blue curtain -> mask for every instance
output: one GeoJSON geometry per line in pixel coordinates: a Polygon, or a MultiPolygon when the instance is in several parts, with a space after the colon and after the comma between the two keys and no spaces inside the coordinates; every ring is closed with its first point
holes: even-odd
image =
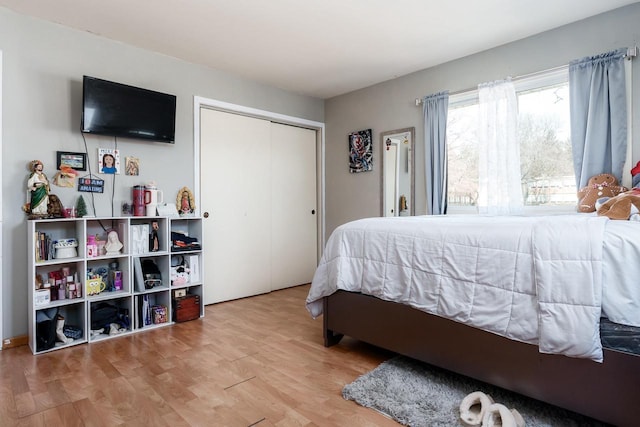
{"type": "Polygon", "coordinates": [[[627,147],[627,116],[624,59],[626,52],[626,48],[595,56],[583,58],[573,61],[569,65],[570,104],[571,116],[571,135],[574,166],[577,188],[579,189],[587,185],[589,178],[600,173],[609,173],[617,177],[620,184],[627,147]]]}
{"type": "Polygon", "coordinates": [[[447,204],[447,170],[446,133],[449,93],[446,91],[426,96],[422,99],[424,120],[425,152],[425,171],[427,207],[427,214],[435,215],[446,214],[447,204]]]}

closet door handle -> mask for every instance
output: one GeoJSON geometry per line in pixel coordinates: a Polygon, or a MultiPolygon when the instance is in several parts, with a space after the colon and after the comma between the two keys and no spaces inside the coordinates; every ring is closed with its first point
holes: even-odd
{"type": "Polygon", "coordinates": [[[314,215],[315,215],[315,209],[312,209],[311,214],[314,215]]]}

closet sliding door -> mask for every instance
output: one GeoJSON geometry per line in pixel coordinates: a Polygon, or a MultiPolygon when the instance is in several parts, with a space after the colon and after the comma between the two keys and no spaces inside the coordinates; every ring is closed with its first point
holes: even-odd
{"type": "Polygon", "coordinates": [[[206,269],[205,304],[241,298],[310,282],[317,264],[316,131],[275,123],[267,120],[212,110],[201,109],[201,189],[202,211],[210,216],[203,221],[203,254],[206,269]]]}
{"type": "Polygon", "coordinates": [[[267,292],[271,289],[271,151],[269,138],[271,125],[269,121],[212,110],[201,109],[201,211],[209,214],[203,221],[203,254],[206,277],[204,294],[205,304],[235,299],[267,292]]]}
{"type": "Polygon", "coordinates": [[[309,283],[313,277],[317,263],[317,235],[316,194],[316,131],[293,126],[272,123],[271,130],[272,158],[272,261],[271,286],[273,290],[309,283]]]}

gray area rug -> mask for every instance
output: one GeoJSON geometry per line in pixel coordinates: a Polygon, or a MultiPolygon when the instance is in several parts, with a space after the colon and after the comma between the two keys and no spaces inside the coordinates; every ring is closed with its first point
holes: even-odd
{"type": "Polygon", "coordinates": [[[465,396],[474,391],[481,391],[491,396],[496,403],[501,403],[510,408],[515,408],[523,416],[527,427],[560,426],[565,427],[604,426],[606,425],[572,412],[525,397],[485,383],[462,376],[401,356],[397,356],[385,362],[344,387],[342,393],[345,399],[354,401],[362,406],[374,409],[404,425],[415,427],[424,426],[463,426],[459,415],[459,406],[465,396]]]}

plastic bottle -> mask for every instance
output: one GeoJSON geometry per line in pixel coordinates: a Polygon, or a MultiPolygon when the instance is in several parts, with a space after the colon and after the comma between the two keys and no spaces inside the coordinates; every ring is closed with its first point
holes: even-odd
{"type": "Polygon", "coordinates": [[[117,291],[122,290],[122,272],[120,271],[114,271],[114,289],[117,291]]]}
{"type": "Polygon", "coordinates": [[[113,261],[109,263],[108,279],[107,288],[110,291],[120,290],[116,289],[115,276],[115,272],[118,271],[119,265],[118,261],[113,261]]]}
{"type": "Polygon", "coordinates": [[[50,301],[54,301],[58,299],[58,289],[55,284],[55,279],[50,279],[48,283],[46,284],[49,286],[50,292],[50,301]]]}
{"type": "Polygon", "coordinates": [[[95,239],[95,235],[88,235],[87,238],[87,257],[95,257],[98,255],[98,251],[97,244],[95,239]]]}
{"type": "Polygon", "coordinates": [[[79,273],[75,272],[73,278],[74,283],[76,286],[75,285],[76,291],[76,296],[77,298],[81,298],[82,296],[82,286],[78,279],[78,274],[79,273]]]}

